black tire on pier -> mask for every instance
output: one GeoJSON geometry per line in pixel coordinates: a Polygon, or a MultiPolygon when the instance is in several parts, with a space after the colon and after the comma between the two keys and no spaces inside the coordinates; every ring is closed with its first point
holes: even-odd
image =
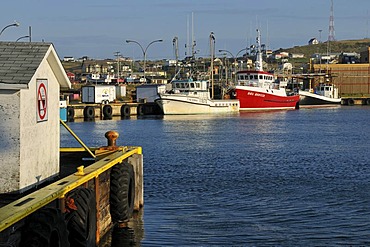
{"type": "Polygon", "coordinates": [[[104,105],[103,110],[103,115],[104,119],[112,119],[112,106],[110,105],[104,105]]]}
{"type": "Polygon", "coordinates": [[[129,117],[131,114],[131,107],[128,105],[122,105],[120,110],[121,116],[122,117],[129,117]]]}
{"type": "Polygon", "coordinates": [[[68,118],[72,118],[73,120],[75,113],[74,108],[70,106],[68,106],[67,109],[67,116],[68,118]]]}
{"type": "Polygon", "coordinates": [[[25,223],[24,221],[19,221],[15,223],[12,226],[7,228],[0,232],[0,246],[16,246],[18,247],[22,245],[20,245],[22,234],[22,227],[24,227],[25,223]]]}
{"type": "Polygon", "coordinates": [[[84,118],[88,119],[96,117],[95,116],[95,111],[94,107],[90,106],[86,106],[84,109],[84,118]]]}
{"type": "Polygon", "coordinates": [[[26,219],[26,224],[22,232],[20,247],[47,247],[51,246],[60,247],[69,247],[70,245],[68,239],[68,232],[66,222],[63,215],[59,209],[53,208],[45,208],[37,211],[31,215],[26,219]]]}
{"type": "Polygon", "coordinates": [[[69,241],[72,247],[88,247],[96,245],[96,240],[97,220],[96,215],[97,213],[95,196],[95,192],[89,189],[82,188],[71,192],[71,194],[67,196],[73,199],[75,205],[77,209],[75,210],[71,209],[69,213],[67,213],[67,225],[69,232],[69,241]]]}
{"type": "Polygon", "coordinates": [[[137,106],[137,115],[139,116],[143,116],[145,114],[144,111],[144,106],[145,105],[141,104],[137,106]]]}
{"type": "Polygon", "coordinates": [[[111,171],[110,180],[110,210],[113,223],[117,223],[126,222],[131,218],[133,211],[134,207],[135,193],[135,178],[133,168],[131,164],[124,162],[114,166],[111,171]]]}
{"type": "Polygon", "coordinates": [[[351,97],[349,100],[348,98],[348,104],[349,106],[353,106],[354,105],[354,101],[351,97]]]}

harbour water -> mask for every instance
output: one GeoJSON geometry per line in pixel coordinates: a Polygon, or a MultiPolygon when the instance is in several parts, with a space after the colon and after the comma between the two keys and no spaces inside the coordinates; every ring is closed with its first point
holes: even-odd
{"type": "MultiPolygon", "coordinates": [[[[107,145],[103,137],[106,130],[116,130],[121,134],[116,144],[142,146],[144,155],[144,208],[132,221],[127,229],[115,230],[102,246],[314,246],[370,246],[370,107],[365,106],[337,107],[265,112],[243,113],[213,116],[169,116],[106,120],[91,122],[76,122],[68,124],[89,147],[107,145]]],[[[62,128],[61,138],[63,146],[79,146],[62,128]]]]}

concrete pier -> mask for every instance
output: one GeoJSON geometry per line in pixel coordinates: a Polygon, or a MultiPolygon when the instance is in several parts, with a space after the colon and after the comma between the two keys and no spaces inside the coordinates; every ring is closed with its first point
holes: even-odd
{"type": "Polygon", "coordinates": [[[112,103],[110,104],[71,104],[67,106],[67,121],[74,121],[74,119],[79,119],[92,120],[96,118],[101,119],[110,119],[113,117],[128,117],[132,116],[153,115],[161,115],[162,113],[160,107],[155,103],[112,103]]]}

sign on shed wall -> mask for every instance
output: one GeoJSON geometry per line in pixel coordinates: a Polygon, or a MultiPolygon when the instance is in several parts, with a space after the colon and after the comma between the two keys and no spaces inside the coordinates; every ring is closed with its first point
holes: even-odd
{"type": "Polygon", "coordinates": [[[37,87],[36,88],[37,114],[36,112],[37,118],[37,122],[47,121],[48,119],[48,83],[47,79],[37,79],[36,82],[37,87]]]}

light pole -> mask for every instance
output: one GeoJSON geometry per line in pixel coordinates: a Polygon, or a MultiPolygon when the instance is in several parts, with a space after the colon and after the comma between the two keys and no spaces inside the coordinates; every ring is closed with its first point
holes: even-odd
{"type": "Polygon", "coordinates": [[[145,49],[143,47],[140,43],[134,40],[126,40],[126,43],[133,43],[137,44],[141,48],[143,55],[144,62],[143,69],[143,74],[145,82],[146,84],[146,78],[145,74],[146,70],[146,57],[147,51],[150,45],[152,45],[154,43],[159,42],[163,42],[163,40],[161,39],[157,40],[155,40],[151,42],[147,45],[145,49]]]}
{"type": "Polygon", "coordinates": [[[236,68],[238,55],[243,51],[244,51],[248,48],[243,48],[245,49],[241,49],[240,52],[239,50],[235,57],[230,51],[226,50],[219,50],[219,52],[225,52],[231,55],[234,59],[234,80],[235,84],[237,80],[236,81],[237,77],[236,79],[236,71],[237,73],[236,68]]]}
{"type": "Polygon", "coordinates": [[[4,31],[6,29],[13,26],[17,27],[21,24],[19,23],[15,21],[15,22],[6,26],[1,30],[0,35],[1,37],[1,35],[4,31]]]}
{"type": "Polygon", "coordinates": [[[31,37],[28,35],[24,36],[23,36],[17,39],[15,42],[17,42],[22,39],[29,38],[31,37]]]}
{"type": "Polygon", "coordinates": [[[31,26],[29,26],[29,35],[23,36],[18,38],[15,42],[17,42],[22,39],[27,38],[29,38],[29,42],[31,42],[31,26]]]}

